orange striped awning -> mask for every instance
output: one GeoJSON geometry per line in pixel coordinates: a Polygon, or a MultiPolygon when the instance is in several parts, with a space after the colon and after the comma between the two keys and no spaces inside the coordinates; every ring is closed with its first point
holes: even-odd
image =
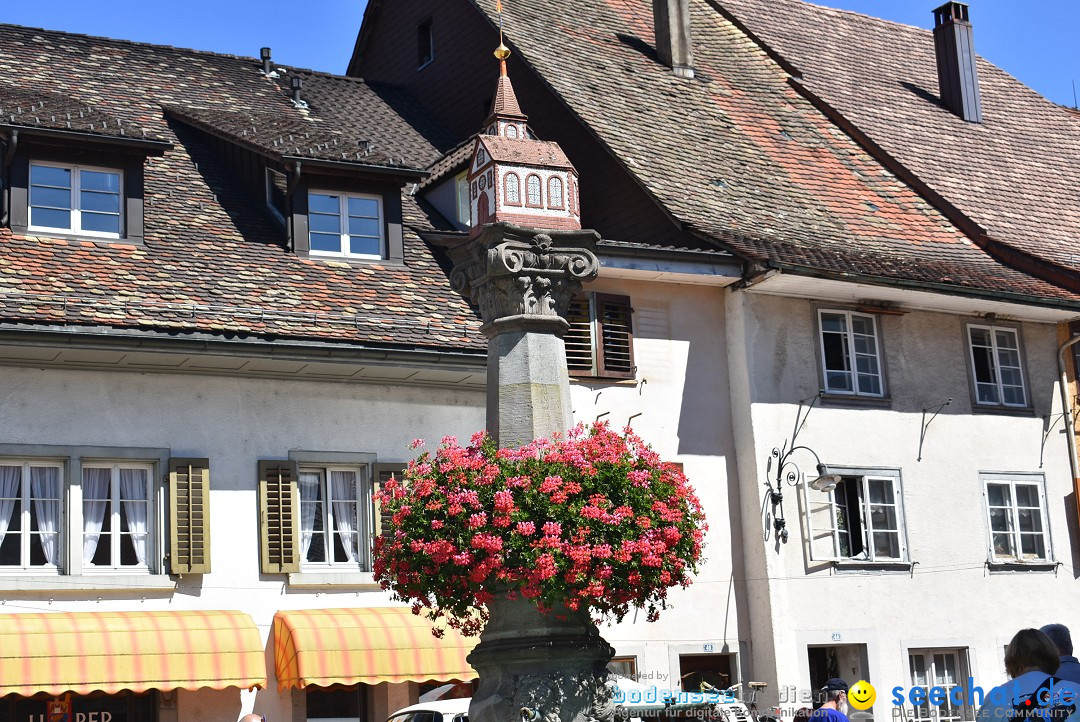
{"type": "Polygon", "coordinates": [[[75,693],[159,690],[266,686],[266,662],[260,634],[251,617],[239,611],[181,611],[173,612],[112,612],[0,614],[0,697],[12,693],[28,696],[41,692],[57,695],[70,691],[75,693]]]}
{"type": "Polygon", "coordinates": [[[475,644],[449,628],[442,639],[432,636],[430,621],[412,614],[409,608],[386,607],[280,611],[274,617],[274,652],[276,673],[280,689],[318,685],[439,680],[468,680],[478,677],[465,658],[475,644]]]}

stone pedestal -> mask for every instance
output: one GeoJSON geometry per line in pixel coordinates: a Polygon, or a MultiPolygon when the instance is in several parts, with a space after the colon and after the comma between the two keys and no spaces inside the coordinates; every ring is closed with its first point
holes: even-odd
{"type": "Polygon", "coordinates": [[[469,661],[479,674],[480,682],[469,709],[470,722],[608,722],[614,719],[614,707],[605,682],[607,675],[606,664],[615,652],[601,636],[587,613],[563,608],[542,615],[532,601],[519,597],[513,601],[504,594],[497,596],[488,606],[490,617],[477,646],[469,655],[469,661]]]}
{"type": "Polygon", "coordinates": [[[501,447],[515,447],[556,431],[566,431],[572,423],[568,378],[563,337],[570,324],[564,319],[572,296],[581,289],[582,282],[595,278],[599,265],[593,249],[599,237],[594,231],[537,231],[502,222],[485,226],[476,238],[450,252],[455,265],[450,278],[453,288],[479,307],[489,341],[487,429],[501,447]]]}

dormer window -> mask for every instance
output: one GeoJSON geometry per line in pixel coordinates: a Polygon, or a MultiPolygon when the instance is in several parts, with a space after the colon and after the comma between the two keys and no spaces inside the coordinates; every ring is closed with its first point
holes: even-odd
{"type": "Polygon", "coordinates": [[[122,226],[123,173],[119,170],[99,167],[37,162],[31,162],[30,167],[28,231],[68,232],[80,235],[109,238],[120,238],[122,226]]]}
{"type": "Polygon", "coordinates": [[[380,196],[361,194],[329,193],[311,191],[308,195],[308,214],[310,251],[311,255],[340,256],[373,259],[385,258],[385,247],[382,200],[380,196]]]}
{"type": "Polygon", "coordinates": [[[507,139],[518,139],[518,130],[516,125],[511,124],[506,126],[505,132],[507,139]]]}
{"type": "Polygon", "coordinates": [[[434,58],[434,50],[432,30],[432,20],[428,19],[417,26],[418,58],[418,69],[422,68],[431,63],[434,58]]]}

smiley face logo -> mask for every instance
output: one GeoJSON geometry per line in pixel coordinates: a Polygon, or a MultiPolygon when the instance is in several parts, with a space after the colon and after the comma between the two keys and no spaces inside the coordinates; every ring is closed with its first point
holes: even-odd
{"type": "Polygon", "coordinates": [[[864,680],[860,680],[852,685],[847,694],[849,704],[856,709],[865,711],[871,707],[876,699],[876,691],[872,685],[864,680]]]}

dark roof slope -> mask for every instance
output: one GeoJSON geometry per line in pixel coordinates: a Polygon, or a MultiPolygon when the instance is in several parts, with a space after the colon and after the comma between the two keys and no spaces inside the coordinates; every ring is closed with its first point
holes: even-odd
{"type": "MultiPolygon", "coordinates": [[[[931,283],[978,293],[1011,292],[1076,303],[1080,296],[1007,266],[977,246],[934,207],[880,163],[790,85],[788,72],[706,0],[691,0],[696,79],[680,79],[656,60],[651,5],[643,0],[520,0],[503,8],[508,41],[592,130],[626,168],[685,226],[714,238],[750,259],[802,267],[818,272],[931,283]]],[[[495,23],[494,0],[472,0],[495,23]]]]}
{"type": "Polygon", "coordinates": [[[11,26],[0,26],[0,99],[24,97],[70,98],[74,108],[90,107],[95,119],[120,119],[122,128],[137,127],[174,145],[160,157],[149,157],[145,167],[145,246],[12,235],[9,229],[0,229],[0,319],[39,324],[90,325],[132,329],[240,334],[386,346],[483,351],[485,344],[475,315],[463,300],[451,291],[439,260],[414,231],[432,226],[429,218],[409,194],[402,195],[405,230],[405,265],[306,260],[286,249],[260,200],[248,192],[213,150],[205,129],[269,152],[280,135],[309,129],[313,140],[304,151],[332,160],[341,153],[329,146],[372,140],[375,149],[355,162],[383,165],[391,162],[422,169],[439,157],[439,152],[382,101],[382,91],[357,80],[304,72],[308,110],[294,109],[286,90],[288,73],[276,82],[259,74],[256,60],[11,26]],[[257,131],[244,135],[251,118],[257,131]],[[175,119],[165,116],[164,106],[175,112],[175,119]]]}
{"type": "MultiPolygon", "coordinates": [[[[1072,269],[1080,269],[1080,140],[1075,117],[983,58],[977,61],[984,122],[970,124],[947,110],[939,101],[934,42],[930,31],[846,11],[830,9],[797,0],[718,0],[739,22],[801,72],[801,82],[852,121],[863,132],[986,231],[993,238],[1041,259],[1072,269]]],[[[976,47],[979,35],[977,6],[973,18],[976,47]]]]}

